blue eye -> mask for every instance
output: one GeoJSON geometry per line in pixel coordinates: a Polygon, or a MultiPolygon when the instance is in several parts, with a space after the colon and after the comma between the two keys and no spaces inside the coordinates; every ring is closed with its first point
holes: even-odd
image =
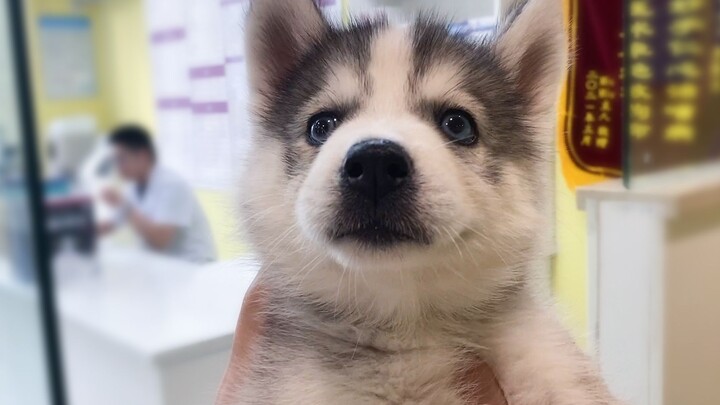
{"type": "Polygon", "coordinates": [[[453,142],[468,146],[473,144],[477,141],[478,137],[474,122],[468,113],[460,110],[447,110],[442,116],[439,123],[442,130],[453,142]]]}
{"type": "Polygon", "coordinates": [[[319,146],[325,143],[330,136],[340,124],[340,120],[336,114],[329,112],[323,112],[312,117],[308,122],[308,142],[315,146],[319,146]]]}

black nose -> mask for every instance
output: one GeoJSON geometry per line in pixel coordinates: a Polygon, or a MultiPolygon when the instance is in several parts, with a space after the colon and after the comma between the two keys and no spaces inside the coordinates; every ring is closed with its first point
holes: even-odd
{"type": "Polygon", "coordinates": [[[342,173],[348,187],[355,190],[364,196],[376,202],[404,185],[410,177],[412,168],[411,159],[405,150],[399,145],[389,140],[375,139],[369,139],[354,145],[348,152],[342,173]]]}

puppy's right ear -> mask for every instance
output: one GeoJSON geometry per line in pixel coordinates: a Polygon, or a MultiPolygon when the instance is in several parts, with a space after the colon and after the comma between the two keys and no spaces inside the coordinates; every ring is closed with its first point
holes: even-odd
{"type": "Polygon", "coordinates": [[[274,92],[308,49],[329,27],[321,12],[312,0],[253,0],[246,25],[246,40],[248,72],[252,91],[259,96],[266,96],[274,92]]]}

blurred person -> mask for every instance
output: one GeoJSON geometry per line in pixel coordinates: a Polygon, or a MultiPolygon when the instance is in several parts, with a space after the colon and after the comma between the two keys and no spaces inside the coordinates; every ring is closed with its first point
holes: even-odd
{"type": "Polygon", "coordinates": [[[108,189],[103,192],[103,199],[119,211],[115,220],[100,225],[100,233],[106,234],[112,231],[123,222],[127,222],[140,237],[148,248],[154,251],[196,262],[208,262],[216,259],[215,245],[207,219],[187,182],[158,162],[156,152],[149,133],[139,126],[127,125],[115,129],[110,136],[114,159],[120,176],[132,184],[127,193],[121,193],[114,189],[108,189]]]}

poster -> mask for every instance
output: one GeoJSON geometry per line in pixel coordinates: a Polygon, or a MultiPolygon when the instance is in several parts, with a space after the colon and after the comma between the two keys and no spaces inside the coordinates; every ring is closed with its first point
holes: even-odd
{"type": "Polygon", "coordinates": [[[43,83],[47,98],[55,100],[62,100],[92,97],[97,94],[97,81],[93,48],[92,27],[89,19],[82,16],[43,16],[39,18],[40,45],[43,83]]]}

